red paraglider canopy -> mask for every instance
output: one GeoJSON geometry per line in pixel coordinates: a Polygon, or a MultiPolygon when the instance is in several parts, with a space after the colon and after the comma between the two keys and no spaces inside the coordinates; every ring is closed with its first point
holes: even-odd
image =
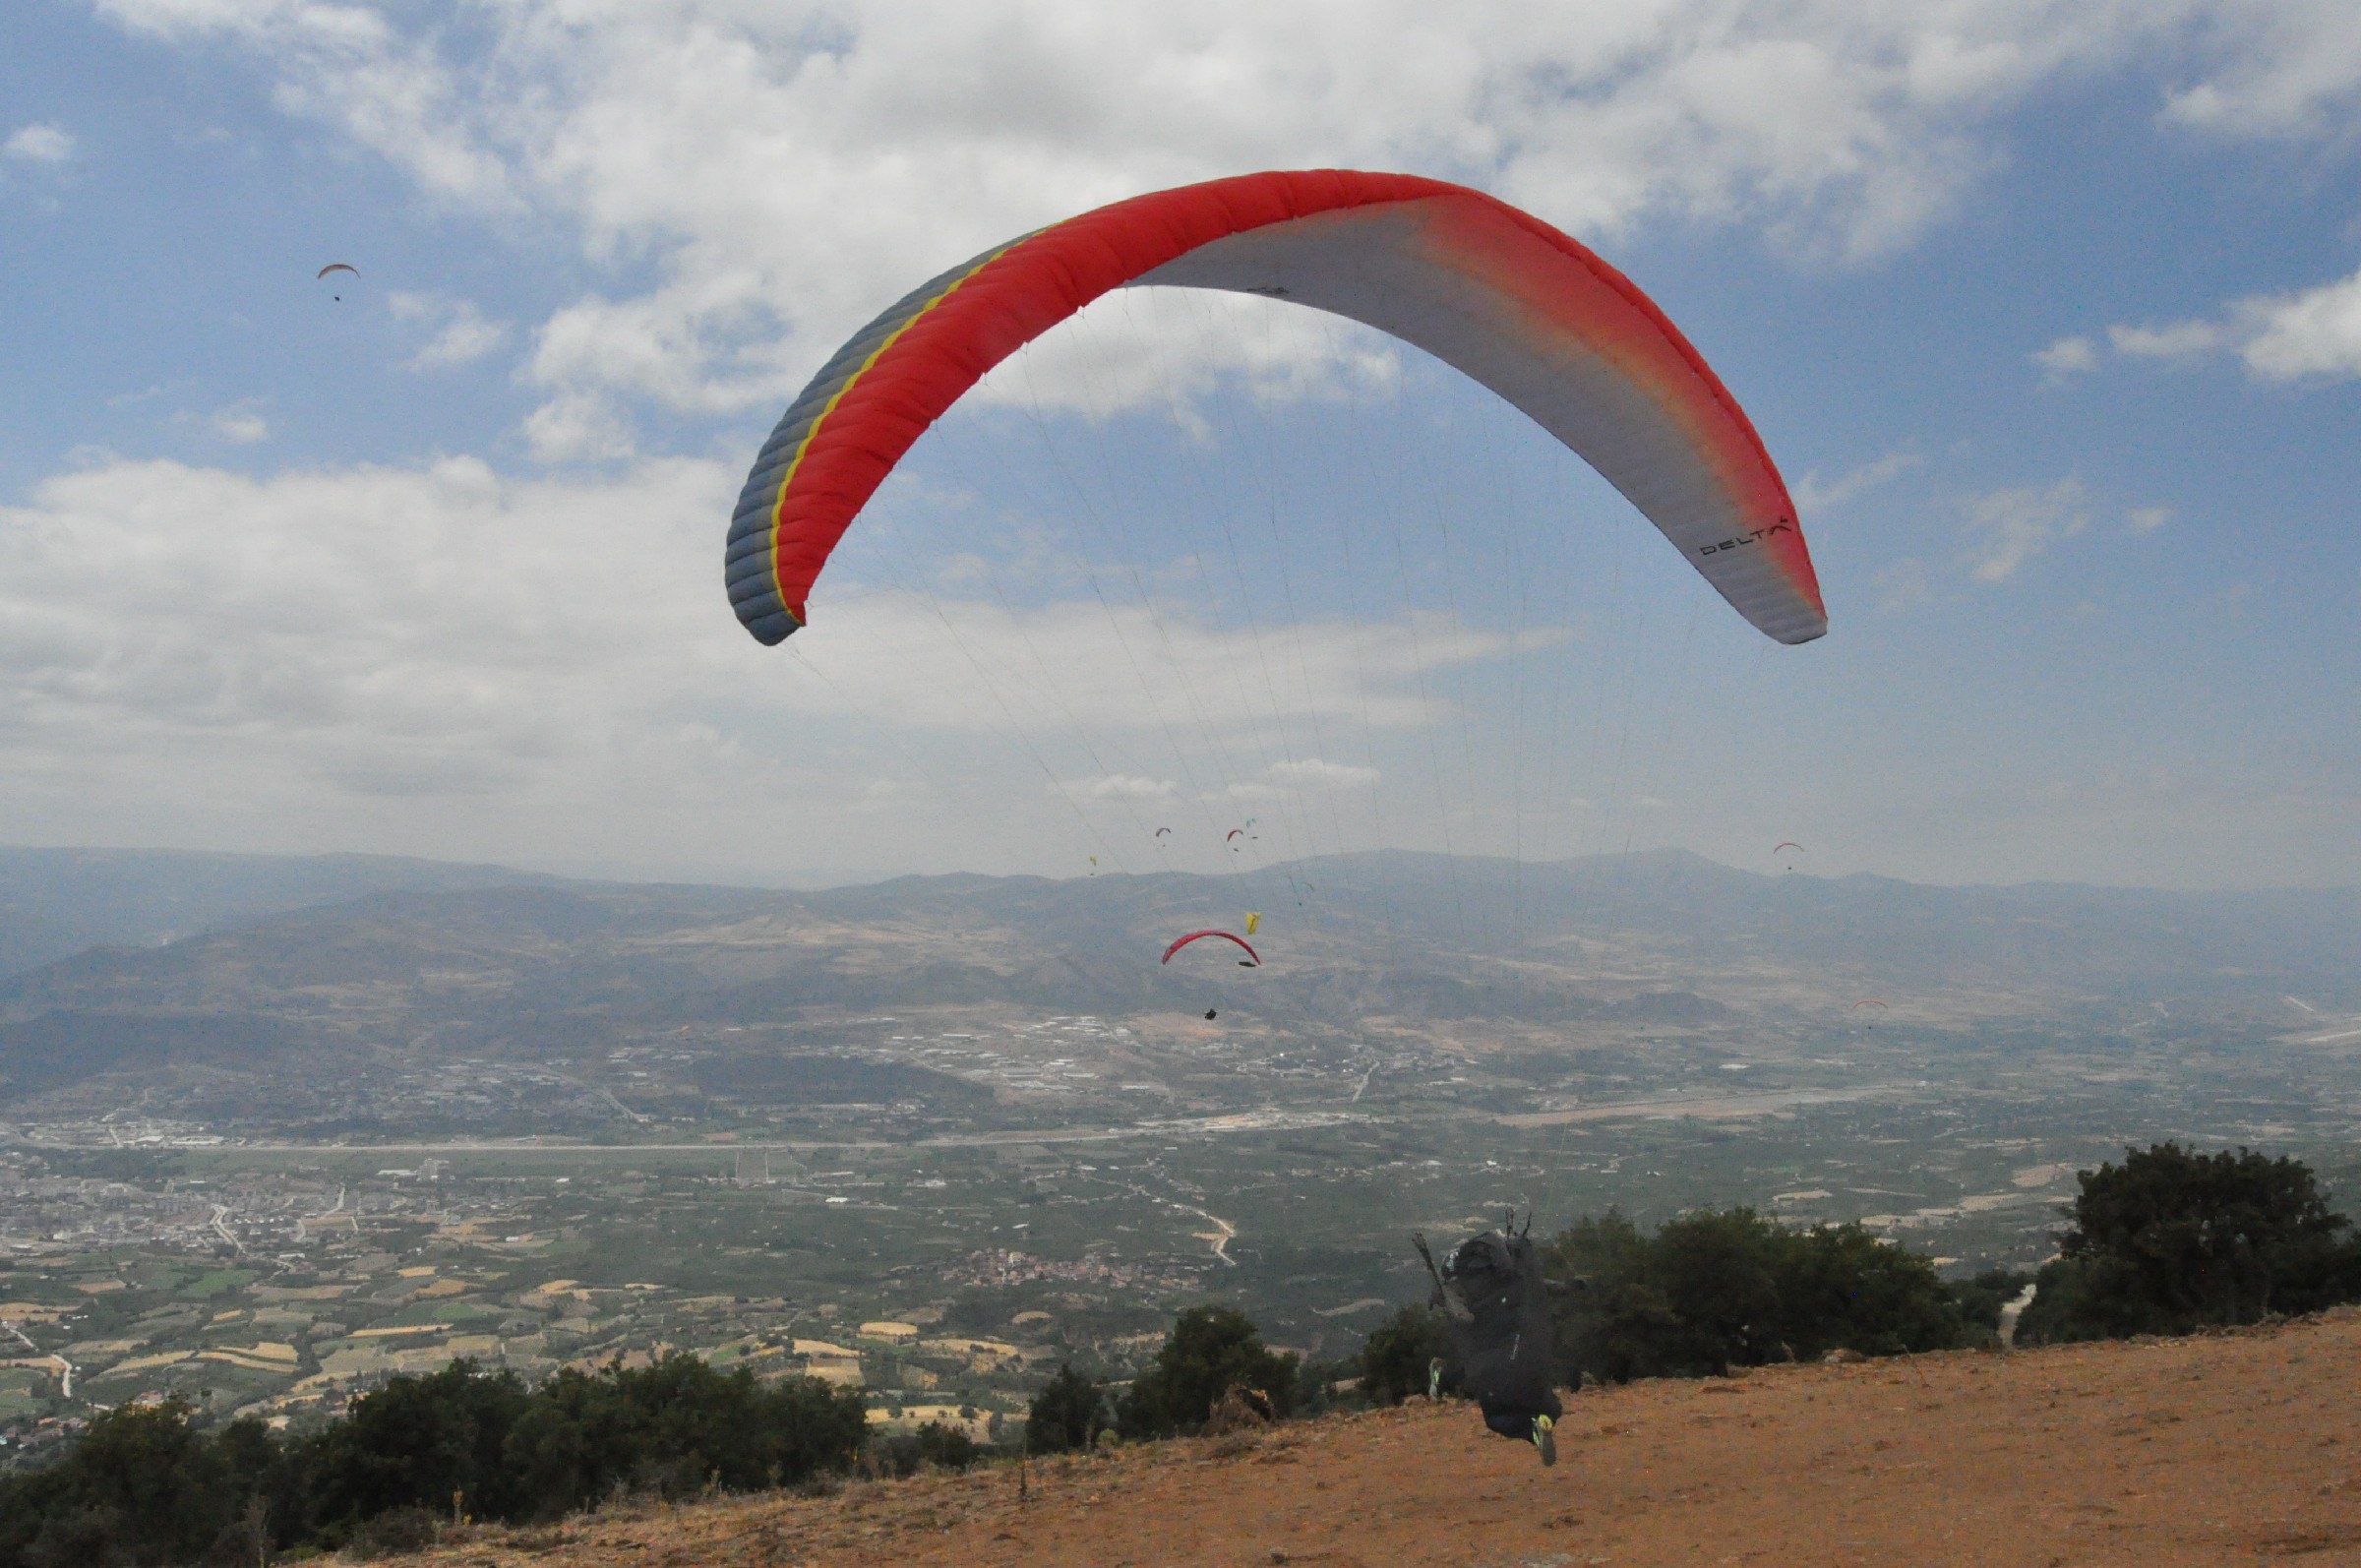
{"type": "Polygon", "coordinates": [[[1245,939],[1226,931],[1214,930],[1203,930],[1186,934],[1176,939],[1165,951],[1160,962],[1167,963],[1183,947],[1202,938],[1219,937],[1235,943],[1247,953],[1256,967],[1260,965],[1259,955],[1245,939]]]}
{"type": "Polygon", "coordinates": [[[1792,501],[1750,420],[1695,348],[1630,279],[1543,220],[1478,191],[1423,178],[1342,169],[1249,174],[1134,197],[1024,235],[938,275],[896,302],[838,350],[792,404],[756,460],[732,520],[724,575],[740,620],[760,643],[775,644],[808,623],[807,599],[830,552],[908,450],[991,368],[1110,290],[1137,285],[1202,288],[1280,299],[1353,320],[1424,349],[1501,395],[1598,469],[1757,628],[1780,642],[1805,642],[1826,633],[1826,614],[1792,501]]]}

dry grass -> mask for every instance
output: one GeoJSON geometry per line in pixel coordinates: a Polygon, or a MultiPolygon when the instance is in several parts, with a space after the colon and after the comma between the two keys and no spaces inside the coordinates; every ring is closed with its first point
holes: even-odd
{"type": "Polygon", "coordinates": [[[965,1567],[1438,1563],[1461,1568],[1572,1568],[1589,1564],[2084,1565],[2361,1564],[2361,1314],[2227,1336],[1998,1355],[1960,1353],[1850,1365],[1779,1368],[1725,1383],[1653,1382],[1570,1400],[1558,1468],[1544,1471],[1529,1448],[1488,1436],[1466,1406],[1423,1407],[1033,1464],[1025,1503],[1012,1467],[895,1482],[850,1482],[832,1497],[772,1496],[679,1508],[625,1509],[537,1532],[472,1531],[422,1560],[446,1568],[707,1568],[914,1564],[965,1567]]]}

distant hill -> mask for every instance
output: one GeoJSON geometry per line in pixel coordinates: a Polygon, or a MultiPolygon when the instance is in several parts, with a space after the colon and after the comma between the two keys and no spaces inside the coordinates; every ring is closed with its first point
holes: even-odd
{"type": "Polygon", "coordinates": [[[1042,1013],[1185,1012],[1218,1005],[1297,1028],[1354,1030],[1370,1018],[1692,1025],[1761,1010],[1822,1016],[1863,995],[1974,997],[1978,1015],[2197,1000],[2211,1005],[2361,1004],[2361,893],[2184,893],[2054,885],[1947,889],[1862,875],[1833,880],[1742,873],[1682,852],[1645,853],[1539,866],[1401,853],[1332,857],[1223,876],[918,877],[817,892],[575,882],[485,868],[351,857],[294,860],[13,850],[0,857],[20,972],[0,985],[0,1098],[13,1099],[110,1070],[168,1060],[248,1063],[283,1050],[552,1054],[663,1028],[789,1022],[818,1011],[1003,1003],[1042,1013]],[[1264,969],[1239,969],[1234,950],[1193,949],[1168,968],[1155,960],[1170,936],[1201,925],[1241,929],[1248,908],[1262,910],[1264,969]],[[33,968],[30,960],[78,943],[83,950],[33,968]]]}
{"type": "Polygon", "coordinates": [[[547,882],[549,878],[500,868],[364,855],[281,856],[212,854],[174,851],[25,848],[0,846],[0,979],[101,945],[150,946],[261,917],[393,889],[435,890],[547,882]]]}

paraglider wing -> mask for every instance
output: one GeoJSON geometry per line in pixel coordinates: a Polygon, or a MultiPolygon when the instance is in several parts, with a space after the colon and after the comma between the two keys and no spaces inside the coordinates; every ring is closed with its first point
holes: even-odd
{"type": "Polygon", "coordinates": [[[1246,919],[1246,934],[1249,937],[1256,935],[1261,917],[1260,912],[1249,912],[1246,919]]]}
{"type": "Polygon", "coordinates": [[[1235,839],[1242,834],[1244,829],[1232,829],[1226,836],[1225,842],[1235,839]]]}
{"type": "Polygon", "coordinates": [[[1881,1010],[1889,1010],[1888,1005],[1881,999],[1872,997],[1859,1000],[1852,1004],[1852,1010],[1857,1010],[1862,1007],[1873,1006],[1881,1010]]]}
{"type": "Polygon", "coordinates": [[[323,267],[316,274],[316,280],[325,279],[331,272],[341,271],[358,276],[358,270],[349,264],[339,263],[333,263],[323,267]]]}
{"type": "Polygon", "coordinates": [[[1791,841],[1785,841],[1775,846],[1772,853],[1776,855],[1784,850],[1792,849],[1802,853],[1805,847],[1791,841]]]}
{"type": "Polygon", "coordinates": [[[808,622],[808,593],[839,538],[917,438],[994,365],[1111,289],[1138,285],[1195,286],[1288,300],[1355,320],[1423,348],[1497,392],[1589,461],[1638,508],[1749,622],[1775,639],[1794,644],[1825,634],[1825,610],[1791,498],[1752,424],[1701,356],[1638,287],[1583,246],[1532,215],[1476,190],[1414,176],[1321,170],[1241,175],[1134,198],[1034,231],[937,276],[893,305],[839,349],[789,408],[757,457],[732,520],[724,573],[736,614],[757,641],[775,645],[808,622]]]}
{"type": "Polygon", "coordinates": [[[1175,955],[1184,947],[1201,939],[1217,937],[1235,943],[1246,953],[1251,963],[1243,966],[1256,967],[1260,965],[1259,953],[1242,938],[1234,934],[1218,930],[1203,930],[1186,934],[1174,940],[1163,953],[1160,963],[1169,964],[1175,955]]]}
{"type": "Polygon", "coordinates": [[[1158,837],[1167,836],[1171,834],[1172,830],[1169,826],[1163,826],[1158,828],[1153,836],[1158,837]]]}

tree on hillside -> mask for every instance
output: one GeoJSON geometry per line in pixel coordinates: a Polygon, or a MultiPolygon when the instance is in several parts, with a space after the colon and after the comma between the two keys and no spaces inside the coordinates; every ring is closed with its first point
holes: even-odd
{"type": "Polygon", "coordinates": [[[1118,1424],[1125,1437],[1168,1436],[1196,1430],[1207,1418],[1215,1403],[1234,1382],[1264,1393],[1281,1417],[1293,1413],[1297,1357],[1266,1349],[1248,1318],[1234,1308],[1205,1306],[1184,1310],[1152,1364],[1142,1372],[1118,1408],[1118,1424]]]}
{"type": "Polygon", "coordinates": [[[2188,1331],[2203,1325],[2252,1323],[2272,1312],[2303,1312],[2361,1296],[2361,1243],[2346,1236],[2351,1222],[2330,1209],[2312,1171],[2292,1158],[2270,1159],[2245,1148],[2201,1155],[2168,1143],[2127,1151],[2123,1162],[2081,1173],[2070,1227],[2060,1237],[2061,1257],[2042,1269],[2035,1299],[2019,1321],[2021,1340],[2062,1341],[2188,1331]]]}
{"type": "Polygon", "coordinates": [[[472,1360],[460,1359],[426,1377],[394,1377],[378,1391],[354,1400],[345,1418],[319,1432],[299,1461],[307,1475],[311,1525],[335,1540],[367,1519],[396,1508],[449,1509],[454,1492],[462,1493],[468,1511],[490,1519],[510,1516],[517,1491],[506,1462],[505,1446],[528,1396],[514,1372],[485,1373],[472,1360]]]}
{"type": "Polygon", "coordinates": [[[1038,1392],[1029,1406],[1026,1444],[1029,1452],[1045,1454],[1089,1448],[1105,1424],[1104,1396],[1100,1386],[1075,1371],[1070,1363],[1061,1363],[1058,1373],[1038,1392]]]}
{"type": "Polygon", "coordinates": [[[39,1471],[0,1478],[0,1563],[10,1568],[79,1568],[83,1565],[169,1563],[195,1561],[239,1537],[239,1522],[257,1495],[268,1496],[275,1454],[262,1421],[238,1420],[212,1438],[194,1429],[190,1406],[174,1399],[153,1407],[128,1406],[101,1414],[61,1461],[39,1471]]]}
{"type": "Polygon", "coordinates": [[[1883,1242],[1853,1225],[1793,1231],[1745,1208],[1708,1209],[1674,1218],[1649,1236],[1618,1211],[1583,1220],[1550,1243],[1551,1274],[1588,1278],[1590,1289],[1559,1298],[1556,1310],[1561,1375],[1570,1383],[1587,1373],[1609,1382],[1644,1376],[1705,1376],[1792,1357],[1809,1359],[1841,1347],[1880,1356],[1966,1344],[1975,1332],[1928,1260],[1883,1242]]]}
{"type": "Polygon", "coordinates": [[[1458,1369],[1450,1346],[1448,1328],[1440,1314],[1422,1302],[1403,1306],[1369,1333],[1359,1357],[1362,1392],[1375,1404],[1394,1405],[1415,1394],[1423,1396],[1428,1390],[1430,1365],[1436,1359],[1444,1360],[1443,1387],[1453,1393],[1459,1388],[1458,1369]]]}

